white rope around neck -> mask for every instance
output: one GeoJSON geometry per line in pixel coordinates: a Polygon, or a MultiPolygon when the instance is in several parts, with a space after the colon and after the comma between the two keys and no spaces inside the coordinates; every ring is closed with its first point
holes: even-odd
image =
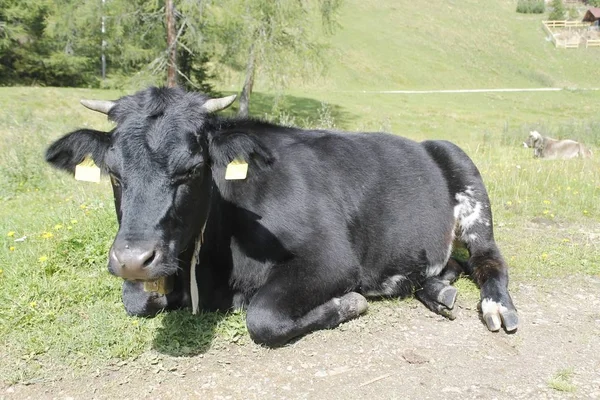
{"type": "Polygon", "coordinates": [[[199,306],[199,296],[197,280],[196,273],[196,264],[198,260],[200,251],[204,240],[204,232],[208,218],[208,216],[202,228],[201,232],[196,241],[194,251],[191,262],[190,269],[190,288],[192,307],[192,314],[197,314],[199,306]]]}

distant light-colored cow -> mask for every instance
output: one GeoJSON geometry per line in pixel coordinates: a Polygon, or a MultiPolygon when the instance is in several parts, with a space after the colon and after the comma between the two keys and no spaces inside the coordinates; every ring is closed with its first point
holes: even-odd
{"type": "Polygon", "coordinates": [[[542,136],[538,131],[531,131],[526,142],[522,142],[525,148],[534,148],[534,157],[553,159],[569,159],[579,157],[586,158],[592,156],[592,152],[582,144],[576,141],[567,139],[565,140],[558,140],[548,137],[542,136]]]}

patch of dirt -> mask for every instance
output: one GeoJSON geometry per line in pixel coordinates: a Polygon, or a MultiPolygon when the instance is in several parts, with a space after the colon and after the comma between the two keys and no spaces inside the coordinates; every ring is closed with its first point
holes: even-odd
{"type": "Polygon", "coordinates": [[[600,398],[600,277],[575,276],[566,279],[514,284],[512,294],[522,320],[517,334],[489,333],[478,317],[476,305],[458,296],[457,320],[449,321],[431,313],[417,301],[372,303],[368,314],[333,330],[316,332],[280,349],[270,350],[253,344],[233,345],[211,350],[200,356],[183,359],[150,352],[134,362],[123,363],[82,378],[64,377],[57,381],[37,384],[0,387],[0,399],[79,398],[92,399],[135,398],[180,399],[260,399],[283,398],[306,399],[407,399],[495,399],[600,398]],[[575,391],[565,392],[551,388],[548,381],[567,369],[575,391]]]}

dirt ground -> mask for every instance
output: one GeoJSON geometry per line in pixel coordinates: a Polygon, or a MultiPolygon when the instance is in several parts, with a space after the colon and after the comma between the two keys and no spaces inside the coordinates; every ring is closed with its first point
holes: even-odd
{"type": "Polygon", "coordinates": [[[416,301],[372,303],[369,313],[334,330],[317,332],[279,349],[269,350],[250,343],[216,348],[196,357],[178,358],[156,353],[149,353],[132,362],[118,364],[83,377],[66,376],[58,380],[37,384],[0,387],[0,399],[54,398],[59,399],[134,399],[141,398],[164,399],[453,399],[527,399],[572,398],[600,399],[600,277],[580,277],[515,284],[512,291],[522,321],[517,334],[489,333],[480,321],[473,301],[458,297],[457,320],[449,321],[431,313],[416,301]],[[561,373],[564,378],[553,384],[561,373]]]}

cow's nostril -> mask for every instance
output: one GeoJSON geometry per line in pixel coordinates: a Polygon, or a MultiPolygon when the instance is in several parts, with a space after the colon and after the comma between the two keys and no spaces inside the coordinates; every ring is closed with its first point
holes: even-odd
{"type": "Polygon", "coordinates": [[[157,253],[156,251],[151,251],[149,255],[143,263],[143,267],[141,268],[145,268],[152,264],[152,262],[156,259],[157,253]]]}
{"type": "Polygon", "coordinates": [[[146,279],[151,270],[155,264],[160,263],[162,252],[154,245],[138,245],[134,246],[128,243],[116,243],[111,250],[110,259],[110,269],[113,273],[126,279],[146,279]]]}

